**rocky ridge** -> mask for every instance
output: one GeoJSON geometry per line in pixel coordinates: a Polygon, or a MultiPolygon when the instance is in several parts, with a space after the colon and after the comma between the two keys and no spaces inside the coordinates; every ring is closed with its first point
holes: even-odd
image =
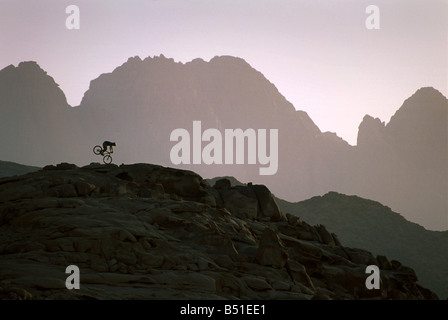
{"type": "Polygon", "coordinates": [[[269,189],[263,185],[231,186],[228,179],[218,180],[213,187],[194,172],[147,164],[117,165],[92,164],[80,168],[72,164],[62,163],[55,166],[46,166],[42,170],[24,175],[0,179],[0,298],[8,299],[303,299],[438,299],[435,294],[419,285],[414,271],[395,260],[390,261],[384,256],[375,256],[365,250],[343,246],[335,235],[321,225],[312,226],[292,215],[282,213],[269,189]],[[366,265],[376,264],[381,269],[381,288],[377,290],[366,290],[366,265]],[[66,268],[70,265],[77,265],[80,270],[80,290],[69,290],[65,288],[66,268]]]}

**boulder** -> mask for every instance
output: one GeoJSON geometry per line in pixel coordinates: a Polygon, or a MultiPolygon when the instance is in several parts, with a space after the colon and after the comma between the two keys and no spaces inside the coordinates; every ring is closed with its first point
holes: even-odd
{"type": "Polygon", "coordinates": [[[249,188],[253,190],[255,194],[258,201],[259,209],[258,216],[262,217],[266,217],[270,219],[270,220],[274,222],[287,220],[286,219],[281,212],[272,194],[268,188],[264,185],[255,185],[249,184],[247,188],[249,188]]]}
{"type": "Polygon", "coordinates": [[[266,228],[261,237],[259,242],[259,246],[258,251],[256,257],[257,262],[261,265],[266,266],[271,266],[276,268],[280,268],[284,267],[288,259],[288,254],[286,249],[281,242],[281,241],[276,232],[269,228],[266,228]]]}
{"type": "Polygon", "coordinates": [[[389,270],[392,268],[391,264],[387,258],[386,256],[381,255],[377,255],[376,259],[378,262],[378,266],[380,269],[389,270]]]}
{"type": "Polygon", "coordinates": [[[249,276],[244,276],[243,279],[246,283],[248,287],[254,290],[259,291],[268,290],[272,289],[271,285],[264,279],[260,277],[253,276],[247,275],[249,276]]]}
{"type": "Polygon", "coordinates": [[[258,202],[256,197],[253,192],[244,192],[247,190],[244,188],[233,188],[229,189],[219,189],[224,208],[226,208],[230,213],[236,217],[244,219],[253,219],[257,218],[258,214],[258,202]]]}
{"type": "Polygon", "coordinates": [[[327,229],[326,229],[324,225],[318,225],[314,227],[317,231],[320,237],[320,238],[324,244],[327,244],[331,246],[335,246],[336,244],[333,237],[327,229]]]}
{"type": "Polygon", "coordinates": [[[296,261],[290,260],[288,260],[286,264],[286,268],[294,283],[295,284],[299,283],[312,290],[312,292],[316,290],[312,281],[309,275],[307,274],[306,269],[302,264],[296,261]]]}
{"type": "Polygon", "coordinates": [[[75,183],[77,194],[82,197],[91,195],[92,193],[96,188],[97,187],[93,184],[89,183],[85,181],[79,181],[75,183]]]}
{"type": "Polygon", "coordinates": [[[52,197],[57,197],[64,198],[77,197],[78,195],[76,191],[75,186],[71,184],[62,184],[64,185],[59,185],[52,188],[48,190],[48,195],[52,197]]]}

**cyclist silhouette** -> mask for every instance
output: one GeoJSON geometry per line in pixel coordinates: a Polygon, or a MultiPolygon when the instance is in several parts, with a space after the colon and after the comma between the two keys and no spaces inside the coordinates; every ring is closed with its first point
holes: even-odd
{"type": "Polygon", "coordinates": [[[105,141],[103,143],[103,150],[101,152],[102,156],[103,154],[103,153],[107,151],[107,147],[109,147],[110,153],[113,153],[113,147],[117,145],[115,142],[105,141]]]}

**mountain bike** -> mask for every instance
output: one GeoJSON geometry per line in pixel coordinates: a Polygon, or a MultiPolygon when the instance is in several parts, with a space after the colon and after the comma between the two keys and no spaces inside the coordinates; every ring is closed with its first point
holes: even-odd
{"type": "Polygon", "coordinates": [[[103,149],[100,145],[96,145],[93,149],[94,154],[98,155],[102,155],[103,157],[103,161],[105,164],[109,164],[112,163],[112,159],[111,152],[105,151],[103,151],[103,149]]]}

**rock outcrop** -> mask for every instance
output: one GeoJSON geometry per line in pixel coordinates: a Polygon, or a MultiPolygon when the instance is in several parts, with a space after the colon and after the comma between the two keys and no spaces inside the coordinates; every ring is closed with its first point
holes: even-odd
{"type": "Polygon", "coordinates": [[[374,256],[368,251],[343,246],[337,238],[322,225],[312,226],[292,215],[282,213],[266,186],[256,185],[231,187],[229,181],[221,179],[212,187],[196,173],[147,164],[121,165],[122,166],[93,164],[80,168],[67,162],[24,175],[0,179],[0,297],[6,299],[306,299],[438,299],[435,294],[419,285],[414,271],[396,261],[389,261],[385,256],[374,256]],[[381,289],[368,290],[365,285],[367,265],[378,265],[381,275],[381,289]],[[80,289],[68,290],[64,284],[68,275],[65,271],[68,265],[77,265],[80,271],[80,289]]]}

